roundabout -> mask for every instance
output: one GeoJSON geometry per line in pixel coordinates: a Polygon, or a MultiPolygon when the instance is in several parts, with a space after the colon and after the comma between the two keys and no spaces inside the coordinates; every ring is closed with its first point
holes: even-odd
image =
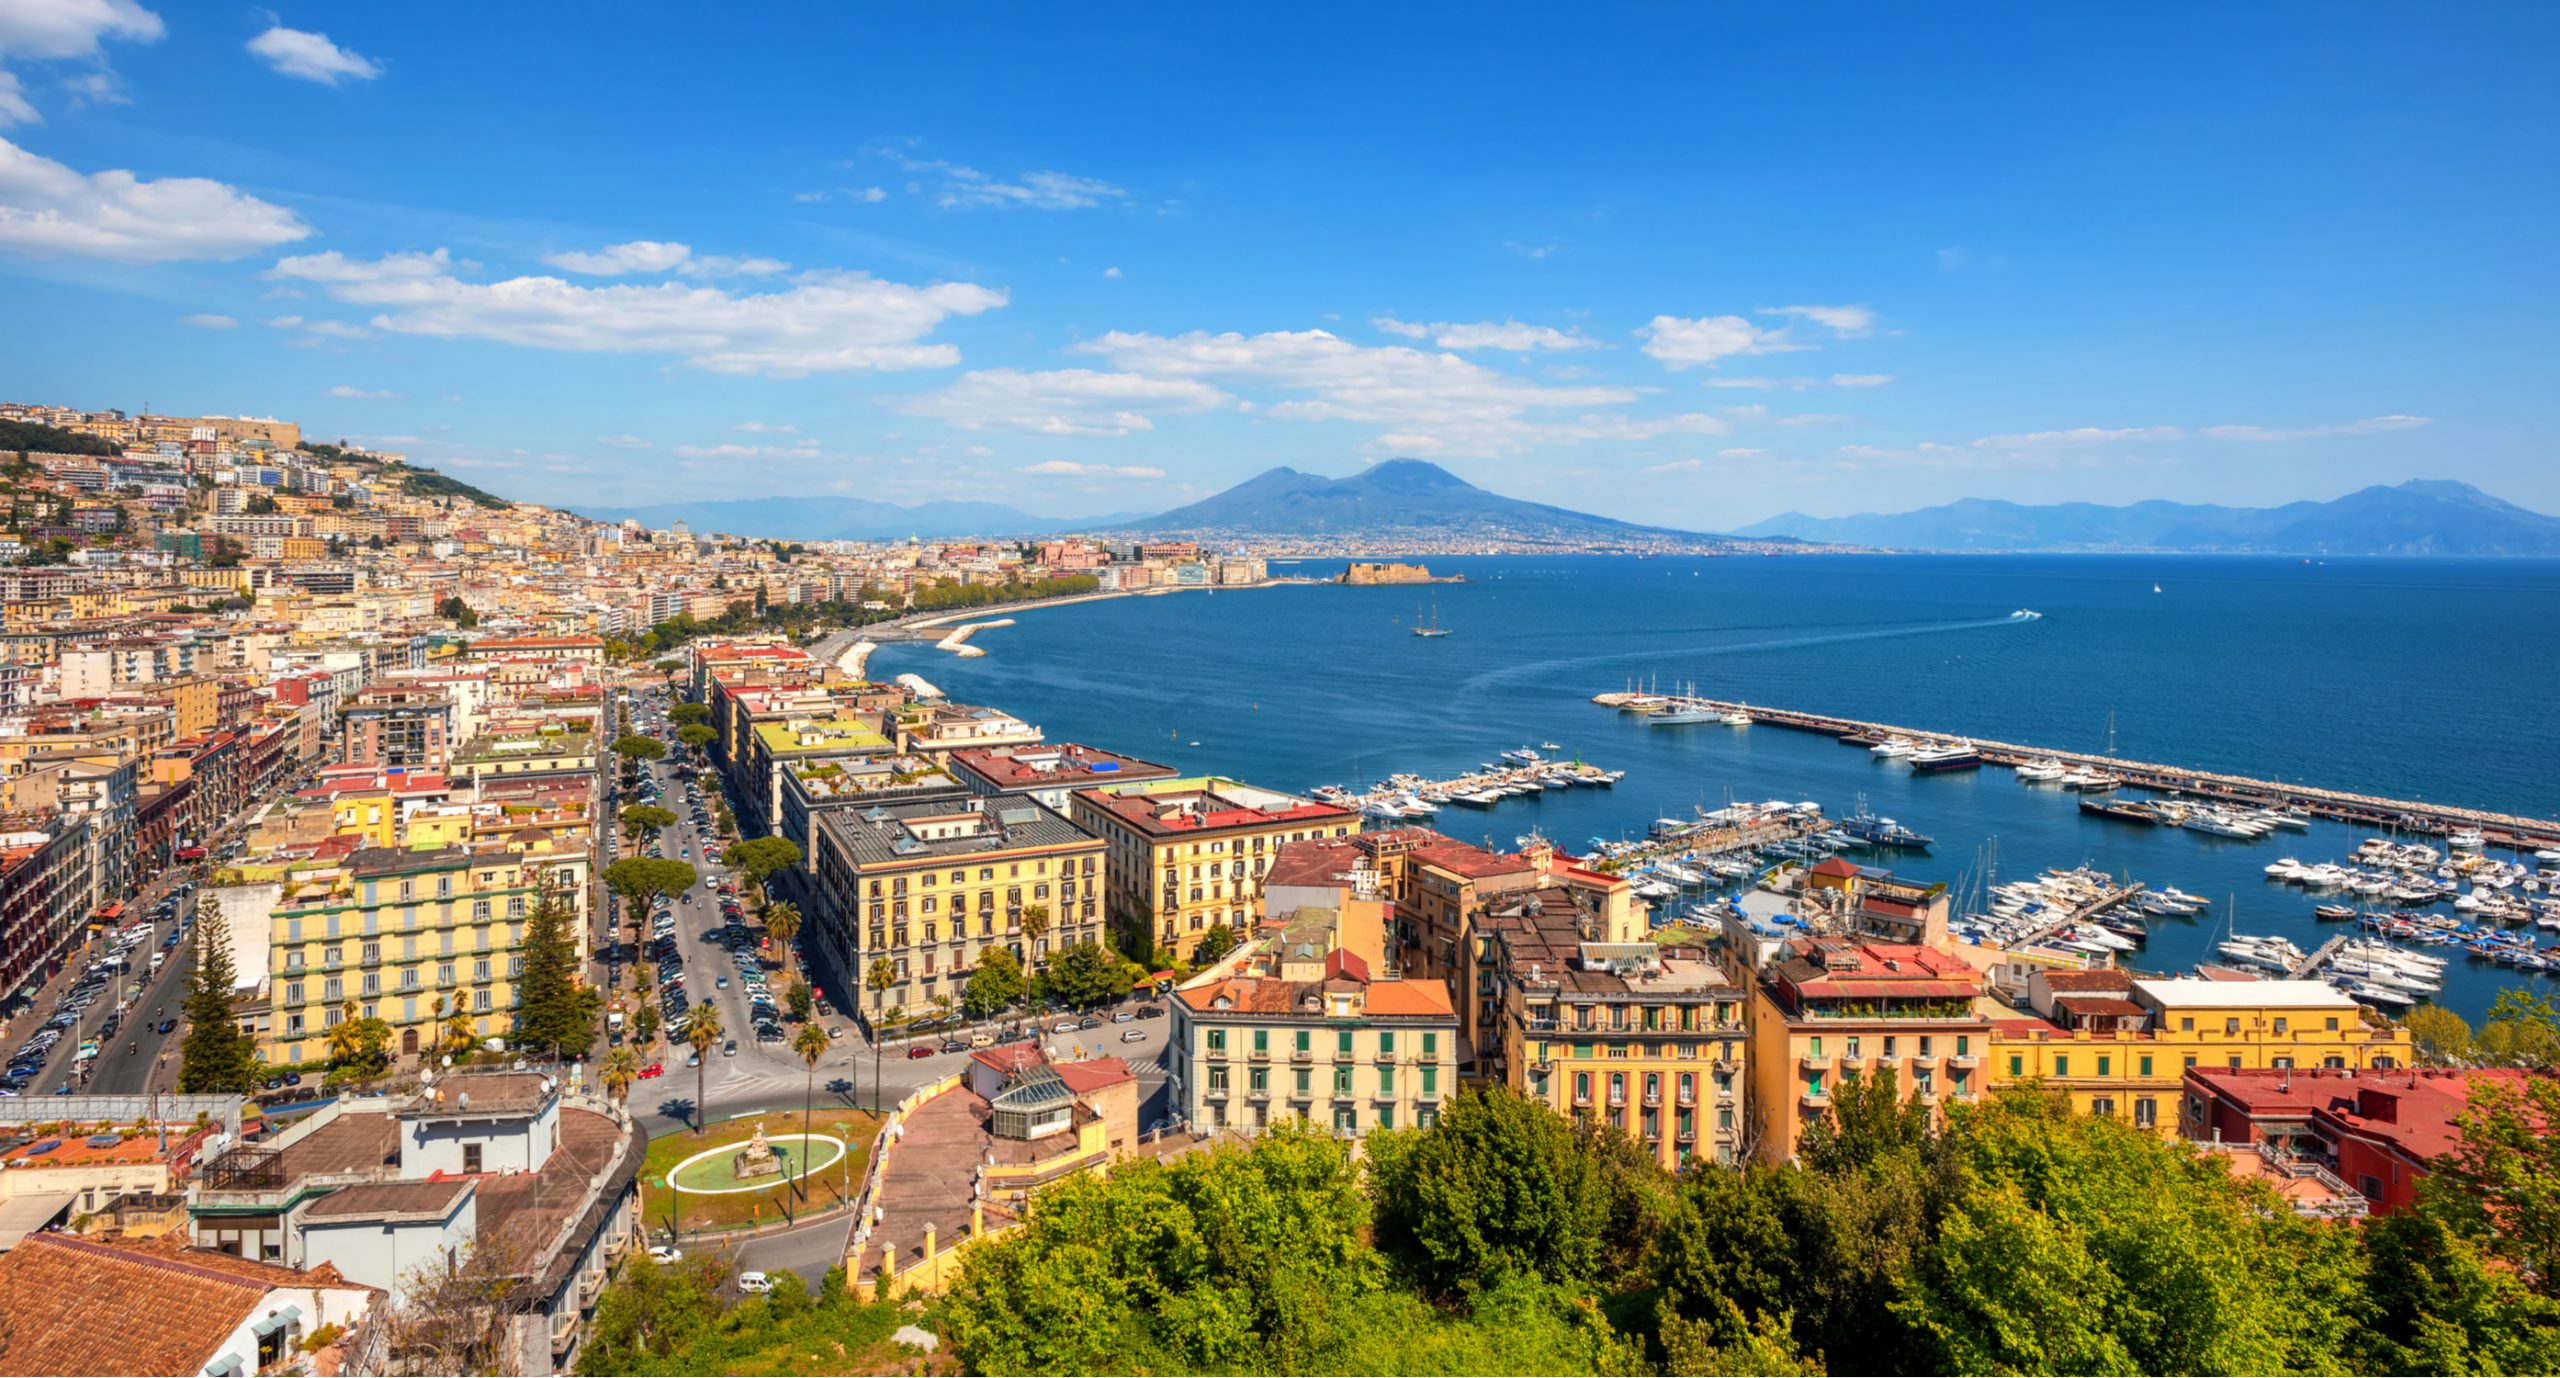
{"type": "Polygon", "coordinates": [[[739,1160],[747,1156],[740,1144],[732,1143],[707,1149],[678,1162],[667,1174],[668,1185],[680,1192],[704,1196],[766,1191],[801,1177],[804,1172],[814,1175],[836,1164],[847,1153],[844,1141],[832,1135],[791,1133],[766,1140],[759,1134],[756,1145],[768,1145],[773,1166],[765,1171],[741,1176],[739,1160]]]}

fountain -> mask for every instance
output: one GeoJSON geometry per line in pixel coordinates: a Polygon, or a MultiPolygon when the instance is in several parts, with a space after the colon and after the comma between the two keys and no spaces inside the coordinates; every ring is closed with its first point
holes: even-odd
{"type": "Polygon", "coordinates": [[[747,1181],[781,1174],[783,1166],[779,1156],[767,1141],[759,1121],[748,1145],[732,1158],[732,1174],[738,1181],[747,1181]]]}

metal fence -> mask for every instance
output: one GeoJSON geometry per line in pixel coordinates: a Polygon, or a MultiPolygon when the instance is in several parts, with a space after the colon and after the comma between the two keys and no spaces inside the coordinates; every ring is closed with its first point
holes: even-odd
{"type": "Polygon", "coordinates": [[[242,1099],[228,1095],[154,1095],[145,1093],[60,1095],[0,1100],[0,1125],[46,1123],[65,1121],[95,1124],[128,1124],[138,1119],[162,1123],[187,1123],[204,1114],[236,1140],[240,1127],[242,1099]]]}

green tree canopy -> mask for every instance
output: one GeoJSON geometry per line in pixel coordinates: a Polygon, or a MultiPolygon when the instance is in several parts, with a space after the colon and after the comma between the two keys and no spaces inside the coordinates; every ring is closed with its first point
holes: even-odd
{"type": "Polygon", "coordinates": [[[695,723],[678,728],[675,735],[684,746],[698,750],[706,746],[718,737],[717,731],[705,723],[695,723]]]}
{"type": "Polygon", "coordinates": [[[734,869],[747,875],[760,886],[772,876],[801,862],[803,854],[798,844],[784,837],[764,837],[732,843],[722,854],[723,861],[734,869]]]}
{"type": "Polygon", "coordinates": [[[1059,949],[1044,966],[1035,985],[1036,992],[1079,1008],[1094,1006],[1128,993],[1132,987],[1128,967],[1113,951],[1090,938],[1059,949]]]}
{"type": "Polygon", "coordinates": [[[625,857],[610,864],[603,875],[607,887],[625,899],[635,913],[647,910],[655,900],[682,894],[696,883],[699,874],[693,864],[672,859],[643,857],[625,857]]]}
{"type": "Polygon", "coordinates": [[[679,702],[671,707],[667,716],[673,722],[680,725],[707,723],[712,713],[707,705],[695,702],[679,702]]]}
{"type": "Polygon", "coordinates": [[[1499,1088],[1461,1091],[1443,1106],[1436,1127],[1371,1135],[1369,1146],[1379,1205],[1378,1231],[1382,1245],[1413,1254],[1424,1277],[1449,1287],[1513,1275],[1550,1282],[1579,1283],[1597,1277],[1606,1248],[1614,1194],[1619,1188],[1573,1125],[1542,1103],[1499,1088]]]}
{"type": "Polygon", "coordinates": [[[671,826],[679,820],[672,810],[646,803],[627,806],[620,811],[620,822],[625,835],[635,839],[642,838],[671,826]]]}
{"type": "Polygon", "coordinates": [[[628,762],[653,761],[663,758],[666,753],[665,744],[655,738],[639,734],[630,734],[617,739],[610,749],[628,762]]]}
{"type": "Polygon", "coordinates": [[[989,947],[981,950],[978,966],[967,981],[962,1002],[964,1011],[972,1018],[983,1019],[1019,1003],[1027,992],[1020,962],[1008,948],[989,947]]]}
{"type": "Polygon", "coordinates": [[[194,960],[184,1003],[188,1029],[181,1051],[180,1089],[185,1092],[245,1094],[257,1088],[260,1076],[253,1035],[243,1032],[230,1004],[236,974],[230,952],[227,923],[216,903],[201,904],[193,932],[194,960]]]}
{"type": "Polygon", "coordinates": [[[596,1038],[596,1020],[602,1004],[601,994],[583,983],[582,945],[576,932],[577,919],[566,897],[557,888],[547,888],[536,903],[522,939],[524,967],[514,981],[518,1001],[516,1043],[528,1049],[558,1049],[564,1057],[585,1054],[596,1038]]]}

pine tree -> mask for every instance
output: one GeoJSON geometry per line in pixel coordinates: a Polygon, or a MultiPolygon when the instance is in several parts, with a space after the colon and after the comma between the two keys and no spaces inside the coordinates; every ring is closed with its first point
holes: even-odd
{"type": "Polygon", "coordinates": [[[217,906],[201,906],[194,932],[194,963],[185,1003],[188,1031],[182,1049],[180,1088],[183,1092],[244,1094],[257,1088],[259,1078],[253,1039],[239,1027],[230,1003],[235,971],[229,949],[227,925],[217,906]]]}
{"type": "Polygon", "coordinates": [[[563,894],[546,886],[527,925],[523,941],[524,966],[515,983],[518,1006],[517,1043],[530,1049],[556,1049],[564,1056],[582,1055],[593,1045],[599,994],[579,982],[581,958],[569,926],[575,921],[563,894]]]}

